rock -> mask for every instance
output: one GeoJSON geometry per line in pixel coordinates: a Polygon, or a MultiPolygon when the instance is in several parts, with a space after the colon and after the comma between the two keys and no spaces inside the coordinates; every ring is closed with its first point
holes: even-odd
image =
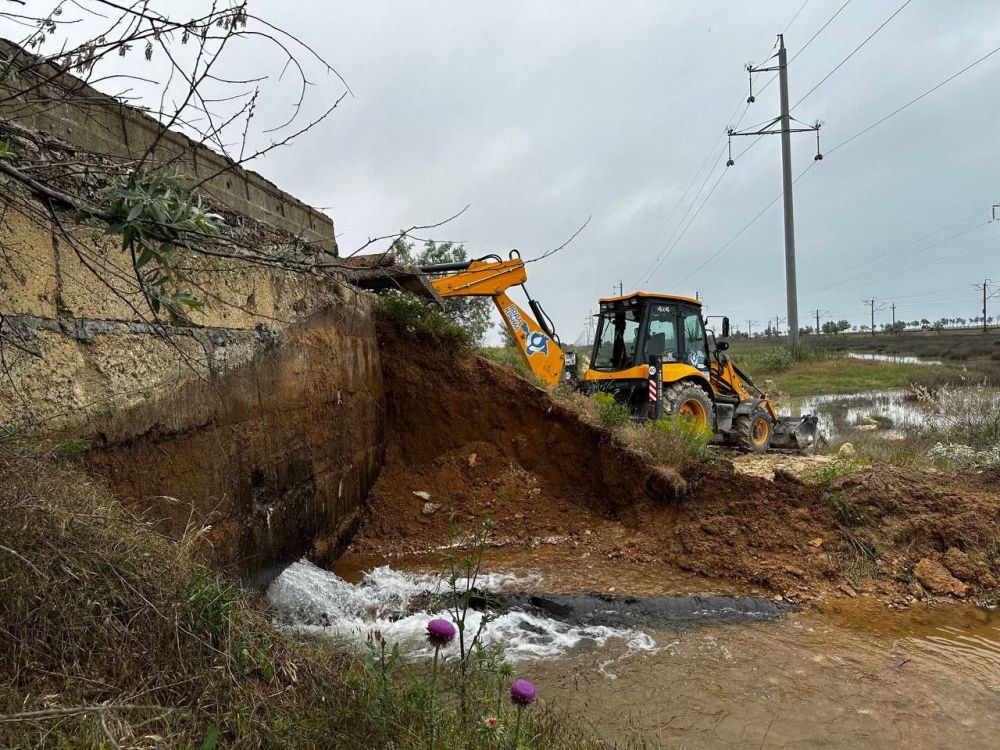
{"type": "Polygon", "coordinates": [[[929,591],[939,595],[952,594],[959,597],[965,597],[968,587],[952,575],[944,565],[928,558],[922,558],[914,568],[914,574],[918,581],[929,591]]]}
{"type": "Polygon", "coordinates": [[[422,507],[421,513],[426,516],[430,516],[437,512],[440,508],[440,505],[432,502],[425,502],[422,507]]]}
{"type": "Polygon", "coordinates": [[[824,543],[824,539],[818,537],[809,541],[809,545],[816,548],[821,547],[824,543]]]}
{"type": "Polygon", "coordinates": [[[468,467],[471,468],[475,466],[478,458],[476,453],[471,453],[468,458],[468,467]]]}
{"type": "Polygon", "coordinates": [[[769,397],[778,397],[783,395],[776,383],[770,379],[765,379],[762,388],[769,397]]]}
{"type": "Polygon", "coordinates": [[[848,584],[840,584],[839,588],[843,593],[852,598],[854,598],[857,596],[857,592],[848,584]]]}
{"type": "Polygon", "coordinates": [[[848,458],[856,456],[857,453],[855,448],[852,443],[846,442],[839,447],[838,454],[839,456],[848,458]]]}
{"type": "Polygon", "coordinates": [[[413,491],[412,494],[418,498],[426,502],[430,501],[431,497],[430,493],[423,491],[413,491]]]}
{"type": "Polygon", "coordinates": [[[964,581],[975,581],[978,577],[975,563],[970,559],[968,555],[957,548],[951,547],[945,553],[942,561],[944,565],[952,575],[964,581]]]}

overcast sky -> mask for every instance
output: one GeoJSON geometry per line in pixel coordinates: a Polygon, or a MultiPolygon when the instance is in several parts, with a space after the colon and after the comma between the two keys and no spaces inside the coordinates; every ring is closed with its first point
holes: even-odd
{"type": "MultiPolygon", "coordinates": [[[[595,301],[623,281],[625,289],[702,295],[712,314],[728,314],[739,325],[785,315],[782,213],[780,199],[720,253],[722,247],[781,192],[780,137],[764,137],[726,171],[723,130],[739,118],[747,95],[746,62],[764,63],[783,29],[791,58],[843,4],[843,0],[809,0],[794,21],[802,0],[746,2],[665,1],[400,2],[307,0],[277,3],[250,0],[250,10],[303,39],[339,70],[353,91],[333,117],[295,143],[251,165],[285,190],[331,213],[345,254],[372,236],[442,219],[469,204],[467,213],[435,234],[464,242],[472,256],[518,248],[528,258],[560,244],[591,216],[589,227],[561,253],[529,267],[529,288],[546,306],[564,339],[575,339],[595,301]]],[[[972,285],[989,276],[1000,282],[1000,222],[988,224],[991,205],[1000,202],[1000,52],[879,126],[834,151],[845,140],[1000,46],[1000,14],[995,0],[912,0],[883,30],[791,112],[804,123],[822,121],[820,148],[827,154],[794,187],[801,325],[811,322],[809,310],[865,323],[864,297],[896,304],[900,319],[977,316],[980,305],[972,285]]],[[[789,64],[790,96],[794,104],[894,12],[904,0],[854,0],[789,64]]],[[[779,114],[777,82],[760,93],[740,124],[755,125],[779,114]]],[[[793,174],[813,165],[815,137],[807,132],[793,136],[793,174]]],[[[326,77],[310,92],[315,107],[340,94],[337,80],[326,77]]],[[[159,2],[171,14],[206,7],[207,2],[159,2]]],[[[755,139],[734,138],[734,156],[755,139]]],[[[876,323],[888,321],[889,309],[876,313],[876,323]]],[[[762,88],[771,74],[760,74],[754,86],[762,88]]]]}

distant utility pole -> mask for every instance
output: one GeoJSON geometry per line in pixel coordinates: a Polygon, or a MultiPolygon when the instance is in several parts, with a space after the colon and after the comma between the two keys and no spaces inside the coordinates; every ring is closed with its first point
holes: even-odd
{"type": "Polygon", "coordinates": [[[618,286],[618,296],[623,296],[623,281],[620,280],[618,286]]]}
{"type": "Polygon", "coordinates": [[[895,314],[896,310],[896,305],[893,301],[891,305],[892,313],[892,325],[891,332],[894,336],[897,333],[896,328],[896,318],[895,314]]]}
{"type": "Polygon", "coordinates": [[[756,325],[760,324],[756,321],[747,320],[748,338],[752,338],[752,328],[756,325]]]}
{"type": "MultiPolygon", "coordinates": [[[[876,311],[876,304],[877,300],[873,297],[872,299],[863,301],[864,304],[870,307],[871,319],[871,335],[874,337],[875,333],[874,312],[876,311]]],[[[878,309],[882,309],[880,306],[878,309]]]]}
{"type": "Polygon", "coordinates": [[[752,91],[753,73],[777,71],[779,76],[779,90],[781,113],[762,128],[745,131],[727,130],[730,137],[730,155],[726,166],[734,165],[731,153],[731,136],[740,136],[781,134],[781,146],[784,210],[785,267],[786,283],[787,321],[789,328],[789,347],[796,352],[799,344],[793,203],[790,134],[794,132],[816,132],[817,150],[814,160],[818,161],[823,158],[819,150],[819,121],[812,126],[794,129],[790,127],[791,118],[789,110],[787,55],[783,35],[778,35],[778,66],[761,67],[747,66],[750,79],[750,94],[747,101],[749,105],[755,101],[752,91]],[[780,122],[779,130],[769,129],[780,122]]]}
{"type": "Polygon", "coordinates": [[[982,312],[983,332],[987,333],[988,329],[987,320],[987,301],[992,295],[989,294],[989,286],[993,283],[991,279],[984,279],[984,283],[974,285],[975,288],[982,291],[982,312]]]}

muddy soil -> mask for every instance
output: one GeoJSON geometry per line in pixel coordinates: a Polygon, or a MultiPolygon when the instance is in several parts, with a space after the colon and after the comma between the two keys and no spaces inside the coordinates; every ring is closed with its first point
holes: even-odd
{"type": "Polygon", "coordinates": [[[452,357],[430,343],[402,339],[390,330],[380,332],[391,430],[387,464],[376,485],[351,552],[387,557],[442,548],[470,537],[487,514],[495,521],[492,544],[521,546],[554,545],[588,558],[644,564],[666,564],[707,577],[762,587],[793,601],[833,593],[846,596],[869,593],[891,603],[947,595],[993,601],[999,596],[1000,475],[943,472],[876,466],[821,486],[805,483],[779,461],[767,458],[759,476],[734,469],[733,462],[721,454],[711,461],[664,467],[625,447],[615,437],[504,368],[472,355],[452,357]]]}

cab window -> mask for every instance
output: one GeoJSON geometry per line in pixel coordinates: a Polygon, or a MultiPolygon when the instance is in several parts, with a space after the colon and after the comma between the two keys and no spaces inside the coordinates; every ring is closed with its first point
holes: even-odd
{"type": "Polygon", "coordinates": [[[641,307],[633,305],[628,307],[622,306],[601,311],[599,324],[600,330],[597,346],[591,366],[596,369],[613,370],[624,369],[633,365],[641,315],[641,307]]]}
{"type": "Polygon", "coordinates": [[[707,342],[702,318],[699,311],[684,312],[682,320],[686,360],[691,366],[703,369],[708,368],[707,351],[707,342]]]}
{"type": "Polygon", "coordinates": [[[678,349],[677,342],[677,311],[675,305],[655,304],[651,307],[643,361],[648,361],[650,356],[659,355],[667,362],[676,361],[678,349]]]}

